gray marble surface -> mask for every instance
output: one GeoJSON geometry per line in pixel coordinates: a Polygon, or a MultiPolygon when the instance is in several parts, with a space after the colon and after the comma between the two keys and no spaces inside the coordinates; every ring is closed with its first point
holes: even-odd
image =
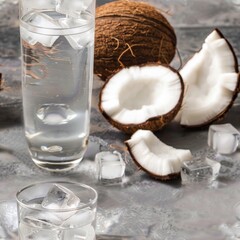
{"type": "MultiPolygon", "coordinates": [[[[77,168],[67,173],[50,173],[37,168],[30,159],[25,141],[22,123],[20,81],[20,70],[19,49],[16,44],[19,31],[15,28],[9,28],[7,34],[9,41],[0,41],[0,49],[4,49],[4,55],[0,55],[0,70],[3,74],[6,90],[0,92],[0,181],[0,200],[14,199],[17,190],[30,183],[51,179],[60,180],[69,180],[86,183],[97,189],[99,195],[97,221],[97,232],[104,234],[143,236],[147,239],[158,240],[201,240],[205,239],[218,240],[225,239],[219,228],[223,223],[232,224],[236,221],[233,207],[240,199],[240,150],[235,154],[232,160],[223,161],[220,176],[212,185],[201,184],[189,185],[182,185],[180,180],[167,182],[160,182],[151,178],[142,171],[138,171],[130,159],[128,159],[125,179],[122,185],[101,185],[96,179],[96,169],[93,159],[98,148],[94,148],[96,141],[102,140],[108,143],[121,145],[129,136],[120,132],[108,124],[99,112],[97,106],[99,92],[103,83],[96,76],[94,81],[91,122],[91,129],[90,148],[85,158],[77,168]]],[[[195,156],[213,156],[213,152],[207,147],[207,128],[196,130],[186,130],[173,123],[156,133],[159,138],[166,143],[175,147],[190,149],[195,156]]],[[[204,38],[211,32],[211,28],[180,28],[176,30],[178,38],[178,48],[184,62],[195,52],[199,49],[204,38]]],[[[240,60],[240,28],[220,28],[232,44],[237,54],[240,60]]],[[[238,98],[234,106],[222,122],[229,122],[240,130],[240,102],[238,98]]],[[[179,64],[177,57],[173,63],[174,67],[179,64]]],[[[3,32],[0,36],[2,40],[3,32]]]]}

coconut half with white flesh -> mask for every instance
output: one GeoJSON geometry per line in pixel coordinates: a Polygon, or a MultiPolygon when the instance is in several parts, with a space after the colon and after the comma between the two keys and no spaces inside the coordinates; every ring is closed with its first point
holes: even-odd
{"type": "Polygon", "coordinates": [[[181,169],[183,161],[188,161],[192,159],[192,155],[190,150],[177,149],[171,146],[167,145],[158,139],[151,131],[147,130],[138,130],[133,134],[129,140],[125,142],[132,157],[136,164],[143,170],[155,178],[162,180],[169,180],[180,177],[181,169]]]}
{"type": "Polygon", "coordinates": [[[127,68],[121,70],[106,81],[100,93],[99,108],[105,118],[114,126],[120,130],[129,133],[133,133],[139,129],[155,131],[160,129],[174,118],[180,109],[183,97],[184,89],[183,81],[179,73],[170,67],[154,64],[155,65],[134,66],[127,68]]]}
{"type": "Polygon", "coordinates": [[[198,127],[207,125],[221,118],[229,110],[237,96],[239,85],[238,65],[236,56],[229,42],[224,37],[220,31],[216,29],[206,38],[201,50],[192,57],[181,70],[180,73],[184,81],[185,87],[185,94],[182,107],[175,119],[179,121],[181,125],[189,127],[198,127]]]}

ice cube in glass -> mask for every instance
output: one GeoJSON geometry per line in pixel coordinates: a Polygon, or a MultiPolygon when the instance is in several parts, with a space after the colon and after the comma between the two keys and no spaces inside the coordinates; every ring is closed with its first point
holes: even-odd
{"type": "Polygon", "coordinates": [[[62,221],[58,216],[51,212],[41,211],[37,213],[33,212],[23,218],[19,226],[19,233],[21,237],[20,239],[38,240],[42,239],[47,240],[56,240],[60,239],[58,238],[61,233],[59,229],[60,225],[61,225],[62,221]]]}
{"type": "Polygon", "coordinates": [[[218,176],[220,170],[221,164],[218,162],[214,160],[207,158],[202,158],[204,159],[198,158],[200,159],[194,159],[190,161],[187,161],[183,162],[181,173],[181,177],[183,182],[187,183],[188,182],[199,182],[205,180],[211,182],[215,180],[218,176]]]}
{"type": "Polygon", "coordinates": [[[31,30],[24,27],[25,25],[21,26],[21,35],[22,39],[31,45],[33,45],[37,43],[37,42],[41,44],[46,47],[52,47],[55,42],[59,37],[59,36],[52,35],[45,33],[47,34],[37,33],[37,32],[40,27],[42,32],[44,28],[47,29],[59,29],[60,27],[59,23],[48,15],[44,13],[36,12],[31,13],[33,14],[28,15],[27,19],[23,19],[24,22],[29,25],[35,30],[34,32],[31,30]]]}
{"type": "Polygon", "coordinates": [[[89,21],[88,19],[82,18],[75,19],[73,18],[61,18],[60,20],[59,18],[59,23],[62,28],[67,28],[65,29],[71,28],[78,27],[81,29],[81,33],[77,34],[67,35],[66,33],[65,37],[73,49],[80,50],[78,49],[83,49],[88,45],[86,44],[92,43],[92,39],[94,38],[94,34],[93,27],[89,21]],[[92,29],[92,31],[90,31],[88,30],[92,29]]]}
{"type": "Polygon", "coordinates": [[[97,154],[96,153],[95,159],[97,166],[97,171],[98,179],[103,182],[121,182],[125,174],[125,169],[126,165],[122,158],[121,154],[120,153],[116,151],[112,152],[108,151],[104,151],[97,154]]]}
{"type": "Polygon", "coordinates": [[[33,227],[42,228],[47,228],[45,229],[52,228],[56,228],[56,227],[61,225],[62,221],[57,214],[58,213],[54,213],[45,211],[41,211],[37,213],[31,213],[24,218],[24,223],[33,227]]]}
{"type": "Polygon", "coordinates": [[[234,153],[237,149],[239,144],[240,134],[238,130],[230,124],[229,123],[225,124],[212,125],[209,127],[208,136],[208,145],[218,153],[221,154],[230,154],[234,153]]]}
{"type": "Polygon", "coordinates": [[[56,11],[60,13],[65,14],[72,17],[77,18],[81,15],[82,12],[87,10],[90,5],[92,4],[92,0],[57,0],[56,11]]]}
{"type": "Polygon", "coordinates": [[[27,10],[31,9],[44,10],[55,10],[56,0],[42,0],[38,1],[30,0],[22,0],[22,5],[23,5],[22,9],[27,9],[27,10]]]}
{"type": "Polygon", "coordinates": [[[42,207],[48,209],[64,209],[75,208],[79,206],[80,200],[71,190],[65,187],[58,184],[54,184],[52,188],[49,191],[47,195],[48,196],[45,196],[42,202],[42,207]]]}

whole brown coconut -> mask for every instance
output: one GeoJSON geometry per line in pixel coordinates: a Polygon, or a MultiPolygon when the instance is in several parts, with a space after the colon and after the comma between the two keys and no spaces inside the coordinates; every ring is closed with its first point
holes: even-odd
{"type": "Polygon", "coordinates": [[[176,36],[173,28],[161,12],[154,7],[146,3],[124,0],[120,0],[103,5],[97,8],[96,13],[95,47],[95,63],[94,72],[103,80],[105,80],[116,71],[125,67],[142,64],[150,62],[158,62],[164,64],[169,64],[172,60],[175,54],[176,46],[176,36]]]}

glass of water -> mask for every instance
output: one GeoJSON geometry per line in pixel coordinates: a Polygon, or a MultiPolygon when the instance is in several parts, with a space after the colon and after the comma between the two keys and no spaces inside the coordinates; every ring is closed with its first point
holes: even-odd
{"type": "Polygon", "coordinates": [[[20,240],[31,240],[35,239],[56,240],[77,240],[81,239],[90,240],[95,240],[96,236],[95,232],[96,216],[97,192],[89,186],[81,184],[69,182],[44,182],[31,185],[24,188],[17,193],[18,212],[19,224],[18,231],[20,240]]]}
{"type": "Polygon", "coordinates": [[[90,112],[93,72],[94,46],[94,36],[95,0],[20,0],[20,27],[22,58],[22,84],[23,106],[25,133],[32,159],[39,167],[54,171],[68,170],[76,166],[82,159],[86,149],[89,132],[90,120],[90,112]]]}

